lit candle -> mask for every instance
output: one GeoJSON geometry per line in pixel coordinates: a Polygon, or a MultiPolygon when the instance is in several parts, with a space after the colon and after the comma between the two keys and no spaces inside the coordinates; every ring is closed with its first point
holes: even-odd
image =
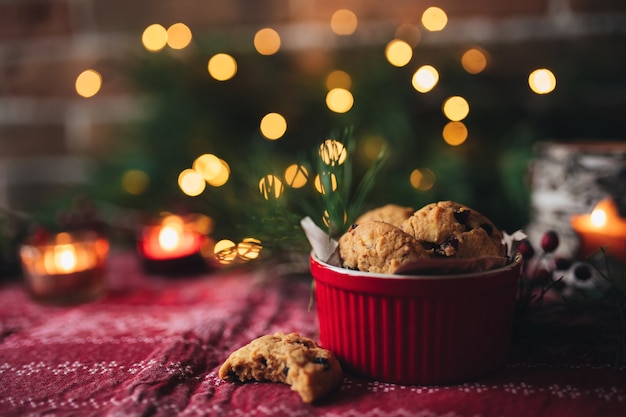
{"type": "Polygon", "coordinates": [[[616,206],[614,202],[610,197],[599,202],[590,214],[572,216],[570,221],[573,228],[580,237],[581,241],[579,253],[582,257],[586,257],[598,252],[602,247],[608,255],[616,259],[625,260],[626,256],[626,219],[620,217],[616,206]]]}
{"type": "Polygon", "coordinates": [[[57,303],[71,303],[90,300],[102,294],[105,287],[105,278],[104,274],[105,264],[109,249],[109,244],[106,239],[95,234],[86,232],[73,234],[63,232],[46,239],[25,243],[20,249],[20,258],[22,263],[24,276],[29,291],[34,298],[41,301],[57,303]]]}
{"type": "Polygon", "coordinates": [[[205,267],[202,255],[202,249],[208,239],[192,227],[181,217],[174,215],[168,215],[159,224],[144,227],[138,244],[139,253],[144,258],[144,266],[150,272],[169,274],[175,274],[196,271],[205,267]]]}

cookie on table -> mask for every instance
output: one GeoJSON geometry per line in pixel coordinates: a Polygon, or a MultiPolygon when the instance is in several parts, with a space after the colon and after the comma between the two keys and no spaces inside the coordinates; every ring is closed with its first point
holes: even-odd
{"type": "Polygon", "coordinates": [[[357,224],[369,221],[382,221],[393,225],[399,228],[405,220],[412,216],[415,210],[410,207],[406,207],[395,204],[388,204],[371,210],[370,210],[362,214],[354,223],[357,224]]]}
{"type": "Polygon", "coordinates": [[[422,242],[423,246],[435,256],[462,258],[472,258],[492,256],[503,258],[506,254],[506,248],[503,242],[503,234],[489,219],[480,213],[461,204],[451,201],[442,201],[429,204],[418,210],[399,227],[405,232],[422,242]]]}
{"type": "Polygon", "coordinates": [[[291,386],[291,389],[297,392],[305,403],[310,403],[315,401],[326,395],[340,384],[343,376],[341,365],[333,353],[321,347],[312,339],[303,337],[296,333],[285,334],[280,332],[272,335],[261,336],[230,354],[219,370],[219,377],[225,380],[238,382],[265,381],[283,383],[291,386]]]}
{"type": "Polygon", "coordinates": [[[361,223],[355,224],[339,238],[339,253],[343,267],[360,271],[393,274],[401,265],[420,259],[428,258],[429,254],[416,239],[398,228],[388,223],[380,221],[368,221],[361,223]]]}

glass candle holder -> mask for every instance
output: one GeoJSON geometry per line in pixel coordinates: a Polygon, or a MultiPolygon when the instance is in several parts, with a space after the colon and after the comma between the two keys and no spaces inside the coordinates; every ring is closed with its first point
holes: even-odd
{"type": "Polygon", "coordinates": [[[42,242],[23,244],[20,249],[20,257],[23,268],[23,274],[28,291],[35,300],[55,304],[73,304],[92,300],[102,295],[105,289],[105,265],[109,250],[109,244],[107,240],[93,232],[69,233],[62,232],[42,242]]]}
{"type": "Polygon", "coordinates": [[[200,233],[187,221],[180,216],[169,215],[157,223],[143,227],[138,240],[138,251],[143,261],[144,270],[149,273],[165,275],[188,275],[205,271],[208,266],[203,256],[203,249],[206,245],[208,240],[206,236],[200,233]]]}

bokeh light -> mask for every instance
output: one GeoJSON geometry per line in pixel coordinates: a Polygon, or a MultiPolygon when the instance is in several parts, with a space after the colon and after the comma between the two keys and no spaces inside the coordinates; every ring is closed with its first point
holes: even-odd
{"type": "Polygon", "coordinates": [[[340,142],[336,140],[331,139],[327,139],[320,146],[319,153],[320,157],[325,164],[331,166],[340,165],[344,163],[347,157],[347,150],[344,145],[340,142]]]}
{"type": "Polygon", "coordinates": [[[332,173],[324,172],[315,176],[314,182],[314,186],[318,193],[323,194],[337,190],[338,185],[336,176],[332,173]],[[327,185],[329,185],[331,189],[327,191],[327,185]],[[328,180],[328,184],[324,183],[328,180]]]}
{"type": "Polygon", "coordinates": [[[231,55],[223,53],[219,53],[210,58],[208,65],[208,71],[211,76],[215,79],[219,81],[225,81],[230,79],[234,77],[237,71],[237,62],[231,55]]]}
{"type": "Polygon", "coordinates": [[[277,176],[270,174],[268,174],[259,181],[259,190],[264,199],[268,200],[271,198],[278,199],[282,194],[284,190],[284,186],[281,180],[277,176]]]}
{"type": "Polygon", "coordinates": [[[293,188],[302,188],[307,183],[309,174],[305,166],[298,164],[293,164],[286,168],[284,176],[285,181],[287,185],[293,188]]]}
{"type": "Polygon", "coordinates": [[[553,91],[556,87],[556,78],[554,74],[549,69],[541,68],[542,69],[537,69],[531,72],[529,76],[528,81],[531,90],[537,94],[547,94],[553,91]]]}
{"type": "Polygon", "coordinates": [[[457,121],[451,121],[445,125],[442,134],[445,142],[452,146],[457,146],[463,144],[466,140],[468,136],[468,132],[467,128],[463,122],[457,121]]]}
{"type": "Polygon", "coordinates": [[[176,23],[167,28],[167,44],[170,48],[179,50],[183,49],[189,45],[192,39],[192,33],[189,27],[183,23],[176,23]]]}
{"type": "Polygon", "coordinates": [[[240,259],[247,261],[253,260],[258,258],[262,249],[261,241],[255,238],[249,237],[245,237],[241,242],[237,244],[237,253],[240,259]]]}
{"type": "Polygon", "coordinates": [[[151,52],[156,52],[164,48],[167,44],[168,36],[167,31],[162,25],[158,24],[152,24],[147,27],[144,31],[142,35],[142,43],[145,49],[151,52]]]}
{"type": "Polygon", "coordinates": [[[230,167],[226,161],[219,159],[220,165],[221,163],[221,168],[219,172],[212,178],[206,180],[208,184],[214,187],[219,187],[225,184],[228,180],[230,176],[230,167]]]}
{"type": "Polygon", "coordinates": [[[281,39],[278,33],[274,29],[268,28],[264,28],[258,31],[257,31],[254,37],[254,44],[255,48],[259,54],[264,55],[272,55],[276,53],[280,49],[281,43],[281,39]]]}
{"type": "Polygon", "coordinates": [[[263,117],[260,123],[260,130],[263,136],[269,140],[276,140],[282,137],[285,133],[287,129],[287,124],[285,118],[281,114],[277,113],[269,113],[263,117]]]}
{"type": "Polygon", "coordinates": [[[395,38],[398,39],[403,40],[413,47],[415,47],[420,43],[421,39],[421,33],[419,29],[415,24],[406,23],[399,25],[395,32],[395,38]]]}
{"type": "Polygon", "coordinates": [[[412,85],[414,89],[421,93],[426,93],[432,90],[437,84],[439,80],[439,74],[437,70],[433,66],[429,65],[425,65],[416,70],[412,77],[412,85]]]}
{"type": "Polygon", "coordinates": [[[75,82],[75,88],[77,93],[81,96],[87,98],[91,97],[95,95],[100,91],[102,84],[102,79],[101,74],[97,71],[92,69],[88,69],[79,74],[75,82]]]}
{"type": "Polygon", "coordinates": [[[195,159],[192,165],[192,168],[201,175],[207,181],[211,180],[217,176],[222,169],[222,166],[218,157],[212,154],[202,154],[195,159]]]}
{"type": "Polygon", "coordinates": [[[347,72],[340,70],[333,70],[326,78],[326,86],[327,90],[331,90],[335,88],[342,88],[348,90],[351,88],[352,82],[351,76],[347,72]]]}
{"type": "Polygon", "coordinates": [[[213,250],[215,257],[219,263],[226,265],[230,264],[236,259],[237,255],[237,245],[231,240],[226,239],[222,239],[216,243],[213,250]]]}
{"type": "Polygon", "coordinates": [[[485,70],[487,63],[487,57],[484,51],[477,48],[471,48],[466,51],[462,56],[461,63],[465,71],[471,74],[477,74],[485,70]]]}
{"type": "Polygon", "coordinates": [[[431,189],[434,185],[435,181],[435,175],[433,171],[427,168],[423,168],[419,169],[415,169],[411,172],[410,177],[410,183],[415,190],[422,191],[427,191],[431,189]]]}
{"type": "Polygon", "coordinates": [[[447,118],[452,121],[458,121],[462,120],[468,116],[470,108],[468,103],[463,97],[459,96],[452,96],[445,100],[442,107],[442,111],[447,118]]]}
{"type": "Polygon", "coordinates": [[[135,169],[133,170],[129,170],[124,173],[122,179],[122,187],[127,194],[136,195],[140,195],[144,193],[148,188],[150,181],[148,174],[141,170],[135,169]]]}
{"type": "Polygon", "coordinates": [[[443,30],[447,24],[448,18],[444,10],[438,7],[428,7],[424,12],[421,20],[423,25],[427,30],[432,32],[439,31],[443,30]]]}
{"type": "Polygon", "coordinates": [[[178,179],[178,184],[183,193],[187,195],[192,197],[200,195],[204,191],[206,187],[206,183],[203,177],[196,170],[192,169],[185,169],[179,174],[178,179]]]}
{"type": "Polygon", "coordinates": [[[326,104],[328,108],[332,111],[336,113],[345,113],[351,109],[354,103],[354,99],[352,94],[349,90],[342,88],[334,88],[328,92],[326,98],[326,104]]]}
{"type": "Polygon", "coordinates": [[[403,67],[409,63],[413,55],[413,51],[411,45],[404,41],[398,39],[394,39],[387,44],[385,50],[385,55],[389,63],[397,67],[403,67]]]}
{"type": "Polygon", "coordinates": [[[350,10],[346,9],[339,9],[333,13],[330,21],[330,25],[333,32],[338,35],[350,35],[354,33],[358,25],[358,19],[355,13],[350,10]]]}

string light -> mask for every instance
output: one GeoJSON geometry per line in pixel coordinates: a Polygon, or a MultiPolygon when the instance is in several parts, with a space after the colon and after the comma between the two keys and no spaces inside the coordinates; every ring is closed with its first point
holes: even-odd
{"type": "Polygon", "coordinates": [[[183,23],[175,23],[168,28],[166,32],[167,38],[166,42],[170,48],[178,50],[183,49],[189,45],[192,39],[192,33],[188,26],[183,23]]]}
{"type": "Polygon", "coordinates": [[[223,53],[219,53],[210,58],[208,65],[208,71],[211,76],[215,79],[219,81],[225,81],[230,79],[234,77],[237,71],[237,63],[235,59],[228,54],[223,53]]]}
{"type": "Polygon", "coordinates": [[[442,134],[444,139],[446,143],[452,146],[458,146],[464,143],[468,136],[468,132],[467,128],[463,122],[457,121],[451,121],[445,125],[442,134]]]}
{"type": "Polygon", "coordinates": [[[412,85],[415,90],[421,93],[425,93],[431,91],[437,84],[439,80],[439,73],[433,66],[429,65],[425,65],[416,70],[412,78],[412,85]]]}
{"type": "Polygon", "coordinates": [[[259,181],[259,190],[266,201],[271,198],[278,199],[282,194],[284,190],[284,186],[281,180],[277,176],[270,174],[268,174],[259,181]]]}
{"type": "Polygon", "coordinates": [[[297,164],[291,164],[285,171],[284,177],[287,185],[293,188],[302,188],[307,183],[309,174],[305,166],[297,164]]]}
{"type": "Polygon", "coordinates": [[[183,193],[187,195],[192,197],[200,195],[206,188],[206,184],[204,178],[198,172],[193,169],[185,169],[179,174],[178,179],[178,184],[183,193]]]}
{"type": "Polygon", "coordinates": [[[345,113],[351,109],[354,103],[354,99],[352,94],[349,90],[342,88],[333,88],[327,93],[326,100],[326,104],[328,108],[332,111],[336,113],[345,113]]]}
{"type": "Polygon", "coordinates": [[[461,63],[465,71],[471,74],[477,74],[481,72],[486,68],[487,64],[487,58],[484,52],[479,49],[475,48],[471,48],[464,53],[461,59],[461,63]]]}
{"type": "Polygon", "coordinates": [[[240,259],[244,261],[248,261],[253,260],[258,258],[262,249],[262,245],[260,240],[251,237],[247,237],[237,244],[237,253],[240,259]]]}
{"type": "Polygon", "coordinates": [[[355,13],[350,10],[344,9],[339,9],[333,13],[330,23],[331,28],[334,33],[338,35],[350,35],[354,33],[358,25],[358,19],[355,13]]]}
{"type": "Polygon", "coordinates": [[[352,84],[352,80],[350,76],[347,72],[340,70],[333,70],[326,78],[326,86],[327,90],[331,90],[335,88],[342,88],[348,90],[350,89],[352,84]]]}
{"type": "Polygon", "coordinates": [[[344,145],[340,142],[336,140],[331,139],[327,139],[320,146],[319,155],[323,162],[327,165],[333,166],[340,165],[344,163],[347,157],[347,151],[344,145]]]}
{"type": "Polygon", "coordinates": [[[156,52],[164,48],[167,44],[168,34],[167,36],[167,31],[162,25],[158,24],[150,24],[144,31],[142,35],[142,43],[145,49],[151,52],[156,52]]]}
{"type": "Polygon", "coordinates": [[[446,99],[444,103],[442,109],[444,114],[449,120],[454,121],[458,121],[462,120],[468,116],[470,108],[468,103],[463,97],[459,96],[453,96],[446,99]]]}
{"type": "Polygon", "coordinates": [[[272,55],[276,53],[280,49],[281,43],[281,39],[278,33],[274,29],[268,28],[264,28],[256,32],[253,43],[258,53],[262,55],[272,55]]]}
{"type": "Polygon", "coordinates": [[[336,175],[332,173],[324,172],[315,176],[314,182],[314,186],[318,193],[322,194],[326,194],[328,192],[335,191],[338,186],[336,175]],[[327,190],[325,187],[325,184],[321,177],[327,178],[330,184],[331,190],[327,190]]]}
{"type": "Polygon", "coordinates": [[[556,77],[549,69],[541,68],[542,69],[537,69],[531,72],[529,76],[528,81],[531,90],[537,94],[547,94],[553,91],[556,87],[556,77]]]}
{"type": "Polygon", "coordinates": [[[97,71],[92,69],[88,69],[79,74],[75,82],[75,88],[77,93],[81,96],[87,98],[91,97],[95,95],[100,91],[102,84],[102,79],[101,74],[97,71]]]}
{"type": "Polygon", "coordinates": [[[447,16],[444,10],[438,7],[428,7],[424,12],[422,16],[422,24],[427,30],[432,32],[439,31],[443,30],[447,24],[448,20],[447,16]]]}
{"type": "Polygon", "coordinates": [[[433,171],[427,168],[420,169],[415,169],[411,172],[410,179],[410,183],[412,187],[419,191],[427,191],[431,189],[434,185],[435,181],[435,175],[433,171]]]}
{"type": "Polygon", "coordinates": [[[276,140],[282,137],[285,133],[287,129],[287,125],[286,120],[281,114],[277,113],[269,113],[263,117],[260,123],[260,130],[263,136],[269,140],[276,140]]]}
{"type": "Polygon", "coordinates": [[[394,39],[387,44],[385,50],[385,55],[389,63],[397,67],[403,67],[409,63],[413,55],[413,51],[411,45],[404,41],[398,39],[394,39]]]}

